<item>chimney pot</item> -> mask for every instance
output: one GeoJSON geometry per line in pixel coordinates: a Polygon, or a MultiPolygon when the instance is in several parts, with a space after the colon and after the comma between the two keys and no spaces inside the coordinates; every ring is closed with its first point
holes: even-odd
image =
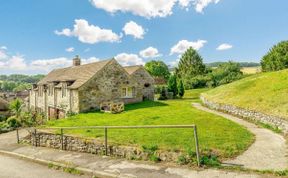
{"type": "Polygon", "coordinates": [[[73,60],[73,66],[80,66],[81,64],[81,60],[79,56],[80,55],[76,55],[74,59],[73,60]]]}

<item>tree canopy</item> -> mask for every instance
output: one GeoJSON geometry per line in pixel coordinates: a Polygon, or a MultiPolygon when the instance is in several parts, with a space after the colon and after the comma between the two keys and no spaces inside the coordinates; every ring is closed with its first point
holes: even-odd
{"type": "Polygon", "coordinates": [[[167,81],[169,79],[170,73],[168,67],[163,61],[159,60],[155,61],[157,60],[153,60],[151,61],[150,61],[145,64],[145,68],[152,76],[157,77],[162,77],[167,81]]]}
{"type": "Polygon", "coordinates": [[[288,41],[283,41],[279,43],[271,48],[267,54],[263,57],[261,61],[262,71],[264,72],[271,71],[275,71],[282,70],[288,68],[288,41]]]}

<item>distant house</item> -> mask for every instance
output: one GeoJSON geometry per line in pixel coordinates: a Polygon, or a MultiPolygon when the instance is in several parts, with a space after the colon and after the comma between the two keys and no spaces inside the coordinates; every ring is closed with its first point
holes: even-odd
{"type": "Polygon", "coordinates": [[[7,101],[0,97],[0,113],[3,112],[5,112],[9,110],[9,105],[7,101]]]}
{"type": "Polygon", "coordinates": [[[73,66],[65,68],[53,70],[45,77],[32,87],[29,96],[29,108],[46,114],[48,118],[61,118],[65,117],[66,113],[71,112],[76,113],[99,109],[101,103],[105,102],[114,101],[128,103],[134,103],[143,101],[145,99],[154,100],[154,80],[146,70],[141,66],[137,66],[123,67],[114,59],[81,65],[81,60],[77,55],[73,60],[73,66]]]}

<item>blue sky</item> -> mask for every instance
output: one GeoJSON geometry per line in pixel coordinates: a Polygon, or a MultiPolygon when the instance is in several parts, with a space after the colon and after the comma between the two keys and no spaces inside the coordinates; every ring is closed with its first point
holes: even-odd
{"type": "Polygon", "coordinates": [[[180,56],[187,47],[192,46],[203,56],[204,62],[223,61],[229,60],[258,62],[271,46],[282,40],[287,40],[288,34],[288,1],[282,0],[160,0],[72,0],[46,0],[42,1],[36,0],[2,0],[0,4],[0,74],[21,73],[31,74],[40,73],[45,73],[54,68],[71,65],[71,59],[78,53],[83,59],[83,63],[91,62],[114,57],[123,65],[143,64],[151,59],[160,59],[171,65],[175,65],[180,56]]]}

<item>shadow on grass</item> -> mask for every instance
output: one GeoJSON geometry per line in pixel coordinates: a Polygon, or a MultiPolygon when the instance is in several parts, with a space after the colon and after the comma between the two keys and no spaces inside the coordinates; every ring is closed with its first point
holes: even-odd
{"type": "Polygon", "coordinates": [[[143,102],[132,104],[127,104],[125,107],[125,111],[129,111],[134,110],[147,108],[158,107],[168,106],[168,104],[162,102],[156,101],[143,101],[143,102]]]}

